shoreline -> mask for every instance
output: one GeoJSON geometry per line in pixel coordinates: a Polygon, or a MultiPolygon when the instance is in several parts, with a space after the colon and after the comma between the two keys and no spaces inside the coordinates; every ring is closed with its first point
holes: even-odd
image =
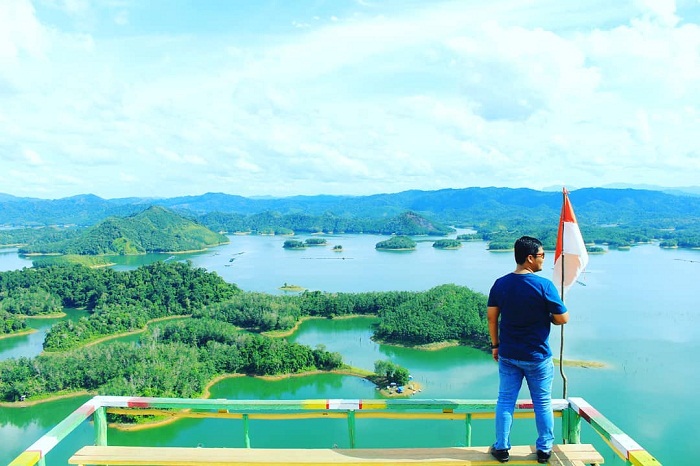
{"type": "Polygon", "coordinates": [[[158,322],[182,318],[182,319],[191,317],[191,315],[176,315],[172,316],[168,316],[149,320],[143,328],[127,332],[118,333],[118,334],[109,335],[90,341],[70,350],[54,351],[42,351],[42,354],[59,354],[66,351],[78,350],[82,348],[87,348],[103,342],[118,338],[129,336],[145,332],[150,324],[158,322]]]}
{"type": "MultiPolygon", "coordinates": [[[[125,256],[137,256],[149,254],[186,254],[202,252],[206,251],[212,248],[228,244],[231,242],[229,241],[218,243],[204,246],[203,248],[195,250],[171,251],[146,251],[142,253],[130,254],[122,254],[125,256]]],[[[68,255],[63,253],[38,253],[34,252],[32,253],[24,253],[23,256],[31,257],[42,256],[63,256],[68,255]]],[[[121,255],[119,254],[84,254],[81,256],[92,257],[99,257],[121,255]]],[[[101,267],[111,266],[109,265],[98,265],[101,267]]],[[[114,262],[112,265],[117,265],[114,262]]]]}
{"type": "MultiPolygon", "coordinates": [[[[589,369],[590,368],[600,369],[604,369],[612,367],[612,366],[606,363],[598,361],[574,360],[570,360],[564,359],[563,366],[568,367],[577,367],[589,369]]],[[[557,367],[559,364],[559,358],[553,358],[553,362],[557,367]]]]}
{"type": "Polygon", "coordinates": [[[66,316],[67,314],[64,312],[57,312],[59,313],[28,316],[23,316],[27,319],[46,319],[61,318],[66,316]]]}
{"type": "Polygon", "coordinates": [[[38,330],[33,328],[29,328],[29,329],[14,333],[0,335],[0,340],[16,337],[24,336],[37,332],[38,330]]]}
{"type": "MultiPolygon", "coordinates": [[[[65,317],[67,314],[64,312],[59,312],[59,313],[39,315],[30,316],[24,315],[20,315],[25,319],[31,319],[35,320],[46,319],[53,319],[65,317]]],[[[38,330],[34,328],[29,328],[20,332],[0,335],[0,340],[14,337],[25,336],[37,332],[38,330]]]]}
{"type": "Polygon", "coordinates": [[[94,396],[98,393],[85,390],[79,390],[81,391],[70,392],[58,394],[34,400],[9,402],[5,401],[0,401],[0,407],[5,408],[22,408],[29,407],[48,402],[56,401],[62,399],[89,395],[90,396],[94,396]]]}
{"type": "MultiPolygon", "coordinates": [[[[420,344],[416,345],[404,344],[392,342],[388,342],[380,339],[375,339],[374,337],[370,338],[376,343],[382,345],[404,348],[413,349],[421,351],[436,351],[447,348],[461,346],[460,342],[456,340],[452,340],[432,343],[420,344]]],[[[471,348],[478,349],[478,348],[471,347],[471,348]]]]}
{"type": "MultiPolygon", "coordinates": [[[[143,328],[135,330],[129,332],[125,332],[118,334],[105,336],[87,343],[79,347],[73,349],[86,348],[107,341],[118,338],[137,334],[145,332],[150,324],[158,322],[182,318],[188,318],[192,315],[176,315],[174,316],[168,316],[149,320],[143,328]]],[[[52,353],[61,353],[59,351],[52,353]]]]}
{"type": "Polygon", "coordinates": [[[297,285],[284,285],[278,288],[278,289],[283,291],[292,292],[302,292],[308,289],[297,285]]]}

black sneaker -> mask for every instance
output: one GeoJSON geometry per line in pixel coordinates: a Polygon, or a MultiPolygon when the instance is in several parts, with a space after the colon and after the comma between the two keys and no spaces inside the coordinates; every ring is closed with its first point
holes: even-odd
{"type": "Polygon", "coordinates": [[[502,463],[508,462],[509,460],[509,451],[506,449],[497,449],[493,446],[491,446],[489,452],[495,459],[502,463]]]}
{"type": "Polygon", "coordinates": [[[537,459],[538,463],[543,464],[547,463],[551,456],[551,450],[550,452],[546,452],[539,450],[537,450],[537,459]]]}

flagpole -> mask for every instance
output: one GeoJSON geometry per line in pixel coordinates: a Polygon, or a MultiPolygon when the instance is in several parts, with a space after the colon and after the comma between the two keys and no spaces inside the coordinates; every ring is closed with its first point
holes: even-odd
{"type": "MultiPolygon", "coordinates": [[[[565,325],[561,325],[560,351],[559,360],[560,372],[562,379],[563,393],[562,398],[567,399],[568,380],[564,371],[563,359],[564,343],[564,331],[565,325]]],[[[564,245],[564,236],[562,233],[561,242],[561,293],[562,304],[564,301],[564,289],[565,279],[564,266],[565,262],[564,245]]],[[[564,205],[566,201],[566,189],[564,186],[562,193],[562,205],[564,205]]]]}
{"type": "MultiPolygon", "coordinates": [[[[566,400],[567,396],[568,380],[565,373],[563,364],[564,358],[563,354],[564,348],[564,331],[565,325],[561,325],[560,343],[559,366],[562,381],[563,393],[562,398],[566,400]]],[[[562,304],[564,301],[564,291],[565,279],[564,266],[565,262],[564,245],[564,235],[562,231],[561,240],[561,280],[560,287],[562,304]]],[[[565,411],[563,420],[564,426],[570,426],[570,421],[568,411],[565,411]]],[[[562,206],[564,206],[566,201],[566,189],[564,186],[562,193],[562,206]]],[[[563,436],[564,443],[567,443],[568,435],[563,436]]],[[[568,433],[569,427],[564,427],[566,433],[568,433]]]]}
{"type": "MultiPolygon", "coordinates": [[[[568,192],[564,186],[562,193],[563,200],[555,251],[554,281],[556,286],[561,286],[560,291],[562,304],[565,299],[566,289],[576,282],[578,276],[588,263],[588,254],[572,207],[569,201],[568,192]],[[570,270],[567,278],[565,271],[566,262],[570,270]],[[567,255],[569,260],[565,261],[567,255]],[[557,261],[561,261],[560,265],[557,261]]],[[[566,399],[568,395],[568,381],[564,369],[565,325],[561,325],[561,334],[559,360],[560,370],[563,383],[563,398],[566,399]]],[[[569,410],[565,410],[563,421],[565,444],[568,438],[577,438],[577,428],[573,418],[574,414],[569,410]]]]}

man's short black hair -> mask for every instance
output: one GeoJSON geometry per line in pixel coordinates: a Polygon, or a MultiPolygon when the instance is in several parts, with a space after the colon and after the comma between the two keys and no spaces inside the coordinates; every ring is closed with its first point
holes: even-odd
{"type": "Polygon", "coordinates": [[[520,265],[524,264],[528,256],[538,254],[539,250],[542,245],[541,241],[536,238],[527,236],[523,236],[515,241],[514,246],[515,262],[520,265]]]}

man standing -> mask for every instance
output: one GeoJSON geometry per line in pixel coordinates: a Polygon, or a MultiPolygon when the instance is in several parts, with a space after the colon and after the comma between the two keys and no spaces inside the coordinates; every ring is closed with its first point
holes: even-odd
{"type": "Polygon", "coordinates": [[[549,344],[550,324],[561,325],[568,322],[568,313],[553,283],[534,274],[542,270],[545,256],[541,242],[535,238],[523,236],[514,243],[516,270],[496,280],[489,293],[487,313],[493,359],[499,363],[499,391],[496,409],[496,441],[489,450],[492,456],[502,463],[509,461],[510,434],[516,402],[524,377],[527,382],[533,404],[538,434],[536,443],[538,463],[545,463],[549,460],[554,440],[554,419],[551,404],[551,394],[553,375],[552,353],[549,344]]]}

